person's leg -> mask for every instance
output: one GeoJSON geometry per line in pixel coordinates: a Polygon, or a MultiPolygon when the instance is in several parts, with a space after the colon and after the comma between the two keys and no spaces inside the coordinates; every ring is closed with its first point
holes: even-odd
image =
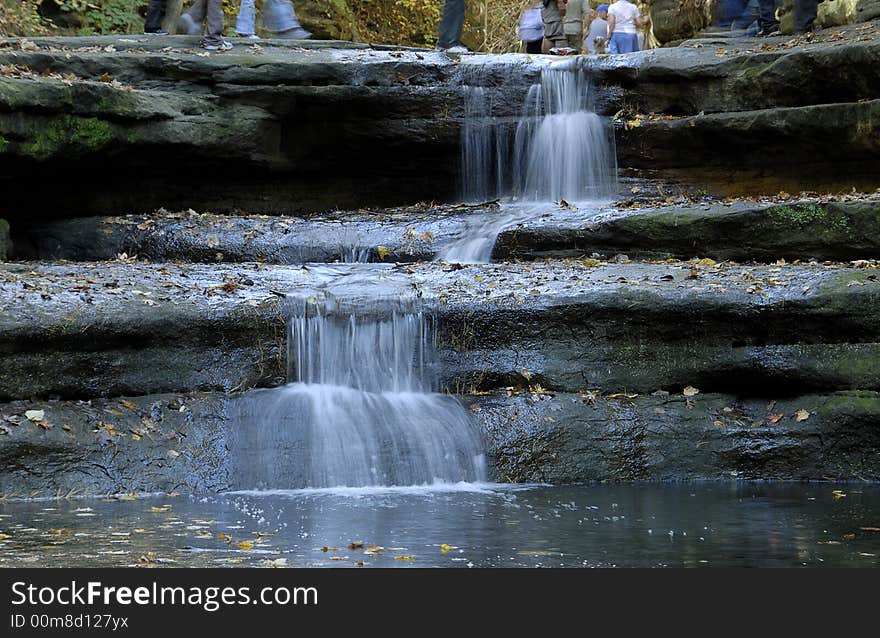
{"type": "Polygon", "coordinates": [[[224,43],[222,36],[224,18],[222,4],[222,0],[206,0],[207,22],[207,26],[203,42],[204,45],[219,45],[224,43]]]}
{"type": "Polygon", "coordinates": [[[776,0],[758,0],[759,10],[759,25],[760,29],[759,34],[765,35],[778,29],[779,23],[775,16],[776,6],[776,0]]]}
{"type": "Polygon", "coordinates": [[[813,24],[817,14],[818,0],[795,0],[794,15],[794,29],[795,33],[802,33],[813,30],[813,24]]]}
{"type": "Polygon", "coordinates": [[[617,54],[625,52],[621,50],[621,39],[623,34],[616,32],[611,35],[608,49],[609,53],[617,54]]]}
{"type": "Polygon", "coordinates": [[[166,8],[166,0],[150,0],[147,11],[144,31],[148,33],[161,30],[162,25],[162,21],[164,17],[166,8]]]}
{"type": "Polygon", "coordinates": [[[192,5],[183,15],[189,16],[192,20],[198,24],[201,24],[205,19],[207,12],[207,4],[209,0],[195,0],[192,5]]]}
{"type": "Polygon", "coordinates": [[[255,18],[256,11],[255,4],[255,0],[241,0],[235,26],[235,30],[239,35],[248,36],[255,34],[255,18]]]}
{"type": "Polygon", "coordinates": [[[291,0],[267,0],[262,9],[262,19],[264,28],[274,33],[273,37],[288,39],[309,39],[312,34],[301,26],[296,15],[294,6],[291,0]]]}
{"type": "Polygon", "coordinates": [[[442,48],[449,48],[461,45],[461,37],[465,14],[465,0],[445,0],[437,47],[442,48]]]}
{"type": "Polygon", "coordinates": [[[566,36],[568,48],[569,47],[573,49],[579,53],[581,52],[582,44],[582,40],[581,35],[575,34],[567,34],[566,36]]]}
{"type": "Polygon", "coordinates": [[[542,40],[535,40],[526,42],[526,52],[530,54],[540,54],[542,51],[542,40]]]}

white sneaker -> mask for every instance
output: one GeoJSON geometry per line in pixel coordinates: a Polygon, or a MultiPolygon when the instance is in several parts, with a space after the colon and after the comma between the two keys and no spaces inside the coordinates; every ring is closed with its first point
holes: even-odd
{"type": "Polygon", "coordinates": [[[468,48],[462,45],[458,45],[444,49],[443,50],[447,53],[454,53],[458,54],[463,53],[469,53],[470,51],[468,48]]]}
{"type": "Polygon", "coordinates": [[[261,40],[260,36],[253,34],[248,35],[237,33],[236,35],[241,38],[245,39],[256,40],[261,40]]]}
{"type": "Polygon", "coordinates": [[[191,16],[187,13],[182,13],[178,21],[178,32],[189,35],[199,35],[201,32],[201,26],[195,22],[191,16]]]}
{"type": "Polygon", "coordinates": [[[209,51],[227,51],[232,49],[233,45],[229,42],[225,40],[218,44],[204,44],[203,48],[209,51]]]}

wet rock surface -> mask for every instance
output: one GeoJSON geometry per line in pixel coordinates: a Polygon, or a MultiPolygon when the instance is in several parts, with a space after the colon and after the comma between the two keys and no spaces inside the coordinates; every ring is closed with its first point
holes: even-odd
{"type": "MultiPolygon", "coordinates": [[[[566,483],[600,480],[788,479],[880,480],[880,395],[876,392],[843,392],[778,399],[751,399],[722,394],[602,394],[598,392],[557,393],[535,388],[461,398],[486,441],[494,481],[566,483]]],[[[235,489],[234,468],[241,453],[235,443],[253,423],[240,417],[244,405],[255,419],[253,393],[227,395],[206,393],[157,395],[76,402],[17,401],[0,405],[0,494],[7,498],[170,492],[201,493],[235,489]]],[[[287,449],[291,475],[308,462],[309,448],[287,449]]]]}
{"type": "Polygon", "coordinates": [[[595,480],[656,480],[744,478],[776,479],[841,478],[876,481],[880,476],[880,431],[876,426],[880,411],[880,396],[875,392],[843,392],[827,395],[810,395],[784,400],[749,399],[719,394],[643,396],[620,394],[606,398],[587,393],[574,395],[524,391],[511,396],[470,398],[471,408],[485,429],[498,478],[509,481],[562,483],[595,480]]]}
{"type": "Polygon", "coordinates": [[[523,259],[574,257],[596,253],[607,255],[624,254],[633,258],[653,259],[706,257],[719,260],[776,262],[780,259],[853,260],[872,259],[880,253],[880,198],[866,197],[844,202],[818,198],[775,203],[755,201],[698,202],[687,206],[670,206],[643,209],[639,207],[610,212],[592,219],[558,219],[553,215],[518,225],[500,233],[493,253],[497,259],[523,259]]]}
{"type": "Polygon", "coordinates": [[[189,390],[223,390],[277,384],[283,380],[286,339],[282,296],[332,295],[340,312],[361,310],[371,299],[408,297],[419,299],[436,313],[446,386],[453,390],[505,386],[532,376],[551,389],[576,391],[585,388],[652,390],[700,383],[706,388],[760,390],[772,387],[840,389],[880,388],[876,311],[880,295],[875,269],[832,266],[749,266],[690,263],[609,263],[571,260],[533,264],[464,266],[457,264],[264,266],[259,264],[233,265],[103,263],[99,269],[89,264],[8,264],[1,267],[0,298],[9,309],[0,320],[0,397],[87,397],[189,390]]]}

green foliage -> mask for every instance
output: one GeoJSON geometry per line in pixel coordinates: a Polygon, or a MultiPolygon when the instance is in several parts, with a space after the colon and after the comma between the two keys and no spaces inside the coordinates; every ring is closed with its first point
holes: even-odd
{"type": "Polygon", "coordinates": [[[139,14],[140,9],[144,3],[140,0],[52,0],[64,12],[82,14],[82,25],[78,30],[78,35],[86,35],[120,33],[135,33],[143,30],[143,20],[139,14]]]}
{"type": "Polygon", "coordinates": [[[39,14],[39,6],[42,0],[0,0],[0,37],[45,35],[49,33],[49,27],[39,14]]]}
{"type": "Polygon", "coordinates": [[[433,45],[436,41],[443,0],[349,0],[354,13],[360,39],[371,42],[405,45],[433,45]]]}

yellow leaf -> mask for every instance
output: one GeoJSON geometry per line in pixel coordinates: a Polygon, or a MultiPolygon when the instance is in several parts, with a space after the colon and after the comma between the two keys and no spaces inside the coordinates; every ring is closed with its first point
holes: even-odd
{"type": "Polygon", "coordinates": [[[724,427],[725,424],[721,421],[719,420],[715,420],[714,422],[713,420],[713,425],[719,427],[724,427]]]}
{"type": "Polygon", "coordinates": [[[696,388],[692,386],[688,386],[684,388],[683,392],[684,396],[688,397],[692,397],[698,394],[699,394],[700,391],[696,388]]]}
{"type": "Polygon", "coordinates": [[[238,548],[242,550],[249,550],[253,549],[254,545],[254,543],[250,541],[240,541],[238,544],[238,548]]]}
{"type": "Polygon", "coordinates": [[[0,534],[0,541],[5,540],[11,538],[11,536],[7,534],[1,533],[0,534]]]}
{"type": "Polygon", "coordinates": [[[442,543],[440,547],[441,552],[444,554],[452,550],[458,549],[458,547],[449,545],[445,543],[442,543]]]}
{"type": "Polygon", "coordinates": [[[837,500],[841,499],[847,496],[843,491],[839,490],[834,490],[832,493],[834,499],[837,500]]]}
{"type": "Polygon", "coordinates": [[[380,260],[384,260],[391,255],[391,250],[384,246],[380,245],[375,248],[380,259],[380,260]]]}
{"type": "Polygon", "coordinates": [[[400,556],[396,556],[395,559],[396,560],[400,561],[409,562],[415,561],[415,556],[413,555],[402,555],[400,556]]]}
{"type": "Polygon", "coordinates": [[[810,413],[804,409],[799,409],[795,414],[797,422],[801,422],[806,420],[810,417],[810,413]]]}
{"type": "Polygon", "coordinates": [[[224,533],[217,533],[216,535],[216,539],[226,541],[227,543],[231,543],[232,539],[230,536],[224,533]]]}
{"type": "Polygon", "coordinates": [[[121,400],[121,405],[126,408],[133,411],[137,409],[137,405],[130,401],[124,400],[122,402],[121,400]]]}
{"type": "Polygon", "coordinates": [[[705,259],[701,259],[697,262],[699,265],[706,266],[712,266],[717,264],[718,263],[714,260],[710,258],[703,258],[705,259]]]}

